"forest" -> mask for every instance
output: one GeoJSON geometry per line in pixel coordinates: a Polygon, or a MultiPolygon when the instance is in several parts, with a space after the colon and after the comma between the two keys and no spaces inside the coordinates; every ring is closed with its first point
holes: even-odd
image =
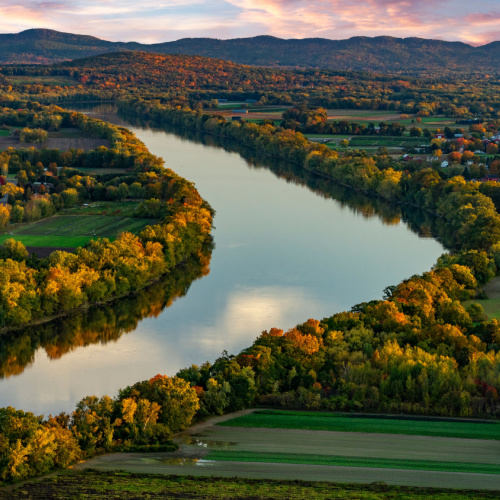
{"type": "Polygon", "coordinates": [[[498,68],[495,64],[498,54],[498,44],[492,43],[476,47],[464,43],[418,38],[399,38],[387,36],[369,37],[356,36],[345,40],[334,40],[323,38],[283,39],[272,36],[259,36],[224,40],[213,38],[186,38],[171,42],[144,44],[133,42],[112,42],[94,37],[60,32],[47,29],[29,29],[20,33],[0,35],[1,63],[15,64],[20,62],[41,65],[97,55],[104,53],[133,50],[161,54],[179,54],[223,59],[234,63],[271,67],[317,68],[349,70],[367,70],[389,74],[417,75],[498,74],[498,68]]]}
{"type": "MultiPolygon", "coordinates": [[[[229,120],[210,111],[217,103],[189,106],[196,96],[207,98],[213,87],[201,73],[203,59],[180,58],[178,72],[156,71],[159,55],[137,58],[136,74],[142,73],[138,83],[117,62],[127,54],[105,56],[77,66],[63,65],[82,85],[62,90],[60,95],[121,96],[116,105],[124,115],[162,127],[174,127],[208,134],[289,163],[309,175],[331,179],[352,190],[402,206],[418,207],[436,221],[436,235],[445,238],[451,251],[441,256],[432,269],[386,288],[383,299],[355,305],[350,310],[322,319],[310,319],[285,332],[277,327],[261,332],[255,342],[238,354],[223,353],[215,362],[182,368],[175,376],[157,375],[122,389],[116,396],[85,396],[71,413],[46,418],[11,408],[0,409],[0,472],[3,482],[27,478],[105,451],[171,449],[171,435],[204,418],[256,405],[295,409],[492,418],[500,417],[500,321],[487,318],[478,302],[482,286],[500,274],[499,182],[479,182],[448,173],[432,162],[404,162],[380,152],[373,154],[358,150],[336,151],[306,139],[300,130],[326,123],[321,109],[303,105],[304,89],[299,89],[282,125],[229,120]],[[141,84],[158,93],[157,98],[139,97],[141,84]],[[173,84],[182,88],[176,98],[173,84]],[[184,90],[192,83],[193,92],[184,90]]],[[[162,221],[146,228],[139,236],[124,234],[113,242],[98,239],[73,253],[55,252],[47,259],[31,260],[20,245],[5,244],[1,270],[0,309],[4,326],[25,323],[109,297],[116,297],[141,288],[192,255],[199,256],[210,241],[212,211],[188,182],[162,167],[162,160],[150,154],[128,131],[59,108],[20,100],[32,92],[32,99],[58,94],[58,89],[4,89],[1,124],[44,130],[65,122],[110,141],[111,148],[63,153],[27,148],[0,153],[8,172],[22,172],[28,181],[39,165],[56,164],[56,193],[42,197],[47,212],[39,211],[41,217],[76,200],[111,199],[123,183],[122,196],[128,196],[133,186],[142,203],[143,216],[150,210],[162,221]],[[83,176],[74,168],[86,164],[124,168],[127,175],[114,178],[83,176]]],[[[484,109],[483,129],[498,130],[498,90],[487,84],[453,83],[437,92],[451,92],[443,101],[419,101],[417,87],[424,81],[408,81],[409,92],[397,90],[405,99],[392,100],[389,90],[385,100],[401,113],[449,112],[471,118],[472,114],[484,109]],[[458,89],[478,90],[472,97],[458,89]]],[[[24,191],[12,191],[4,221],[30,213],[24,191]]],[[[332,97],[335,86],[331,80],[311,100],[341,104],[357,97],[332,97]]],[[[450,154],[463,147],[461,157],[476,146],[471,128],[464,142],[453,139],[446,145],[450,154]]],[[[248,89],[278,73],[258,68],[249,73],[248,89]]],[[[223,85],[223,66],[214,61],[213,79],[231,93],[232,77],[223,85]]],[[[385,102],[375,97],[365,88],[366,105],[385,102]]],[[[393,80],[377,77],[380,90],[395,84],[393,80]]],[[[284,100],[285,83],[270,83],[284,100]]],[[[310,73],[312,82],[323,75],[310,73]]],[[[246,95],[244,87],[233,91],[246,95]]]]}
{"type": "Polygon", "coordinates": [[[0,83],[0,93],[4,99],[13,100],[27,98],[45,103],[81,100],[114,100],[120,98],[140,96],[175,106],[188,106],[194,109],[217,107],[219,98],[234,101],[252,99],[261,104],[308,105],[336,109],[388,110],[425,116],[440,114],[458,118],[476,116],[497,118],[500,105],[500,87],[494,77],[482,78],[465,72],[455,76],[393,76],[365,71],[348,71],[337,69],[303,69],[297,70],[250,66],[205,57],[155,54],[140,52],[117,52],[48,66],[18,65],[0,66],[0,76],[6,79],[0,83]],[[28,77],[35,78],[35,81],[22,79],[28,77]]]}

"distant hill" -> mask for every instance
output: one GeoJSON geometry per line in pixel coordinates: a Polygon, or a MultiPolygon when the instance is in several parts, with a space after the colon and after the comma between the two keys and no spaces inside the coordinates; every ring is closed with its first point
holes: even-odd
{"type": "Polygon", "coordinates": [[[500,55],[500,42],[495,42],[479,47],[474,47],[461,42],[449,42],[417,38],[370,37],[355,37],[344,40],[331,40],[319,38],[286,40],[270,36],[262,36],[225,40],[206,38],[187,38],[176,41],[148,45],[134,42],[111,42],[88,36],[78,35],[43,29],[30,29],[17,34],[0,34],[0,64],[46,64],[65,61],[112,52],[129,50],[168,54],[198,55],[251,65],[314,68],[330,68],[340,70],[364,70],[408,74],[416,74],[460,72],[498,74],[500,70],[498,63],[500,55]]]}

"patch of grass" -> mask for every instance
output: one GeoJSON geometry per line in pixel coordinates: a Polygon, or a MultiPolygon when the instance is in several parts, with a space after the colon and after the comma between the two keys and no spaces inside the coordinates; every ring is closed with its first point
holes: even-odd
{"type": "Polygon", "coordinates": [[[82,175],[103,175],[114,174],[117,176],[122,175],[126,175],[129,173],[122,168],[91,168],[77,167],[75,168],[84,174],[82,175]]]}
{"type": "Polygon", "coordinates": [[[101,498],[123,500],[146,498],[153,500],[166,499],[231,500],[236,498],[240,500],[301,500],[305,498],[312,500],[352,499],[361,500],[408,500],[412,499],[429,500],[463,500],[473,498],[479,500],[499,498],[498,492],[428,488],[389,486],[384,483],[362,484],[341,484],[328,482],[292,481],[261,479],[173,476],[120,472],[102,472],[88,470],[84,471],[66,471],[57,475],[40,480],[26,483],[15,489],[0,489],[0,499],[5,500],[52,498],[56,500],[69,499],[101,498]]]}
{"type": "MultiPolygon", "coordinates": [[[[0,244],[10,237],[22,242],[25,246],[40,247],[68,247],[75,248],[83,245],[94,238],[104,238],[115,239],[118,234],[126,231],[138,234],[145,226],[155,223],[155,219],[145,219],[126,217],[117,214],[115,215],[58,215],[32,223],[19,226],[8,234],[0,237],[0,244]]],[[[121,212],[119,208],[113,207],[115,211],[121,212]]]]}
{"type": "Polygon", "coordinates": [[[486,315],[488,320],[495,319],[500,319],[500,299],[473,299],[475,300],[465,301],[462,304],[463,307],[466,308],[473,303],[481,304],[486,315]]]}
{"type": "MultiPolygon", "coordinates": [[[[125,217],[133,217],[136,209],[140,202],[130,201],[115,202],[103,201],[89,203],[87,206],[78,206],[65,210],[63,214],[78,215],[119,215],[125,217]]],[[[157,222],[150,219],[150,224],[157,222]]]]}
{"type": "Polygon", "coordinates": [[[10,130],[0,130],[0,137],[5,137],[9,135],[10,134],[10,130]]]}
{"type": "Polygon", "coordinates": [[[29,247],[34,247],[75,248],[83,246],[90,241],[92,237],[45,236],[23,235],[5,235],[0,236],[0,244],[2,244],[8,239],[14,239],[23,243],[24,246],[29,247]]]}
{"type": "Polygon", "coordinates": [[[448,420],[440,419],[432,420],[384,418],[383,417],[367,418],[357,415],[348,416],[330,413],[322,413],[262,410],[224,422],[217,424],[223,426],[233,426],[263,428],[273,428],[296,429],[348,432],[378,433],[431,436],[478,439],[500,440],[500,422],[461,422],[454,420],[448,420]]]}
{"type": "Polygon", "coordinates": [[[393,147],[397,146],[402,147],[413,147],[429,143],[429,139],[424,137],[416,137],[418,138],[403,136],[354,136],[350,141],[350,147],[363,146],[378,146],[393,147]]]}
{"type": "Polygon", "coordinates": [[[205,460],[251,462],[278,463],[356,467],[382,468],[412,470],[421,470],[451,472],[458,472],[490,474],[500,474],[498,464],[485,464],[420,460],[395,459],[381,458],[354,457],[289,453],[256,452],[248,451],[233,451],[211,450],[204,458],[205,460]]]}
{"type": "Polygon", "coordinates": [[[78,138],[85,137],[85,136],[82,131],[72,128],[62,128],[57,131],[51,132],[49,132],[49,137],[52,138],[78,138]]]}

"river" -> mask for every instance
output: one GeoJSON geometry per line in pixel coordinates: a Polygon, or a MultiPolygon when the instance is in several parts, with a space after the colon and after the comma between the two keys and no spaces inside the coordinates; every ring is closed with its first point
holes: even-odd
{"type": "Polygon", "coordinates": [[[298,180],[294,174],[259,163],[205,141],[188,139],[177,134],[120,121],[107,106],[92,110],[93,114],[128,126],[147,146],[151,152],[164,158],[166,166],[195,183],[201,195],[216,210],[214,236],[215,244],[208,270],[206,261],[203,271],[193,271],[193,283],[180,283],[176,291],[156,291],[111,310],[94,312],[100,320],[85,318],[59,323],[52,332],[42,334],[31,329],[0,345],[1,372],[0,389],[0,406],[10,406],[45,415],[71,410],[84,395],[116,395],[118,389],[161,373],[173,376],[182,367],[214,360],[225,350],[235,354],[252,343],[262,330],[276,327],[287,329],[310,318],[320,319],[364,301],[381,298],[385,287],[399,283],[403,279],[430,269],[444,249],[440,242],[412,231],[397,207],[381,208],[366,200],[348,201],[332,187],[328,196],[319,195],[315,180],[298,180]]]}

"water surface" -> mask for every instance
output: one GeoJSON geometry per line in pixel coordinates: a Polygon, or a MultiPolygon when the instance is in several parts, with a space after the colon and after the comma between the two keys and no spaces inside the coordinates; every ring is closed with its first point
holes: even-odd
{"type": "MultiPolygon", "coordinates": [[[[389,206],[390,217],[368,201],[339,201],[335,189],[326,198],[298,181],[293,174],[283,174],[287,180],[280,178],[263,164],[218,147],[148,127],[129,126],[153,153],[164,158],[167,166],[195,183],[200,193],[216,210],[213,233],[216,247],[211,257],[209,274],[183,286],[183,292],[164,295],[173,302],[170,307],[158,306],[153,312],[136,314],[136,320],[126,322],[126,327],[116,327],[117,319],[145,309],[137,306],[113,315],[113,324],[107,324],[106,314],[100,321],[78,326],[70,321],[56,335],[52,333],[44,340],[28,331],[18,338],[14,355],[10,344],[0,346],[0,358],[5,365],[0,383],[0,407],[9,405],[43,414],[71,411],[84,395],[115,395],[118,389],[161,373],[173,376],[182,367],[214,360],[225,350],[233,354],[250,345],[262,330],[276,327],[287,329],[310,318],[320,319],[364,301],[381,298],[384,288],[414,274],[429,270],[444,249],[438,241],[415,233],[400,219],[400,208],[389,206]],[[64,337],[75,335],[79,337],[73,344],[64,337]],[[68,348],[59,348],[65,342],[72,345],[68,348]]],[[[116,119],[107,108],[107,119],[116,119]]]]}

